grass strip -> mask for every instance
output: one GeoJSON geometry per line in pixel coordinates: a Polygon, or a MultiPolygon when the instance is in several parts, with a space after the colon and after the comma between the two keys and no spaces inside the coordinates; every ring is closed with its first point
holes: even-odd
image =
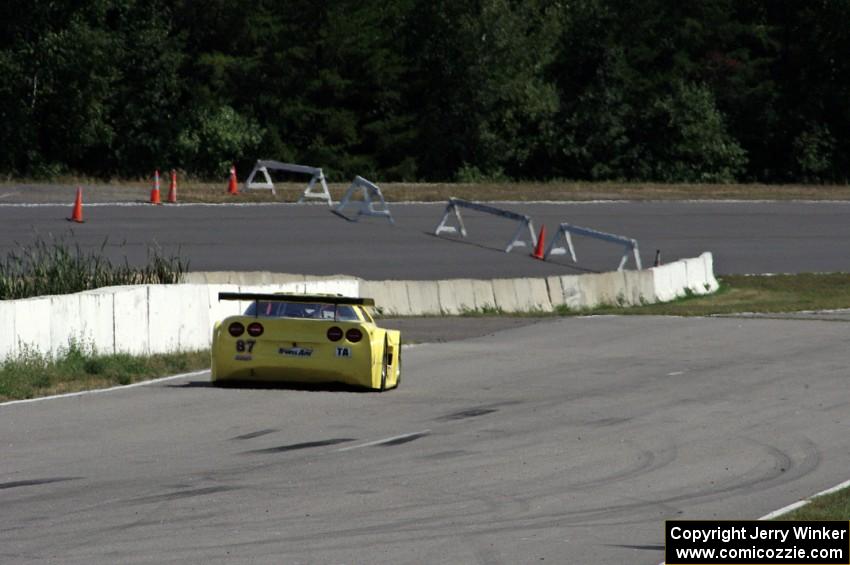
{"type": "Polygon", "coordinates": [[[808,504],[791,512],[778,517],[775,519],[784,521],[793,520],[804,520],[808,521],[817,520],[831,520],[846,521],[850,520],[850,488],[845,488],[835,492],[813,498],[808,504]]]}
{"type": "Polygon", "coordinates": [[[16,400],[123,385],[186,372],[208,368],[210,357],[209,350],[140,356],[125,354],[98,355],[92,347],[73,342],[54,359],[31,348],[25,348],[15,356],[8,358],[0,364],[0,401],[16,400]]]}
{"type": "Polygon", "coordinates": [[[625,308],[614,306],[603,306],[580,312],[563,309],[558,312],[567,315],[588,314],[704,316],[750,312],[763,314],[842,309],[850,308],[850,273],[836,273],[818,274],[806,273],[789,275],[728,275],[718,278],[721,286],[718,292],[703,296],[692,295],[670,302],[625,308]]]}
{"type": "MultiPolygon", "coordinates": [[[[509,201],[674,200],[706,199],[712,200],[850,200],[850,185],[815,185],[719,184],[691,184],[616,182],[583,182],[554,180],[546,182],[517,181],[513,182],[447,183],[382,182],[378,179],[369,179],[378,183],[386,200],[392,202],[410,201],[443,202],[452,196],[471,200],[488,201],[509,201]]],[[[307,184],[308,178],[304,178],[303,182],[275,182],[276,195],[269,190],[243,190],[244,176],[240,181],[240,195],[227,194],[227,178],[215,183],[190,179],[179,181],[178,198],[180,202],[194,203],[283,202],[295,202],[300,198],[307,184]]],[[[69,177],[56,179],[58,184],[86,186],[87,196],[100,193],[124,200],[130,199],[144,202],[148,200],[151,186],[151,181],[112,180],[105,184],[103,180],[69,177]]],[[[349,181],[328,183],[331,196],[338,202],[350,185],[349,181]]],[[[38,191],[42,186],[50,187],[42,182],[21,180],[3,182],[0,186],[25,185],[24,190],[38,191]]]]}

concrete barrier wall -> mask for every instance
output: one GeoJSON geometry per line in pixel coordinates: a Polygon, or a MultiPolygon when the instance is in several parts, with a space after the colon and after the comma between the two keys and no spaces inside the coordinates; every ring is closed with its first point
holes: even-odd
{"type": "Polygon", "coordinates": [[[472,280],[468,279],[456,279],[454,280],[443,280],[437,281],[438,289],[438,295],[441,311],[444,315],[456,315],[468,312],[476,311],[475,288],[472,280]]]}
{"type": "Polygon", "coordinates": [[[654,291],[654,273],[650,270],[643,270],[639,271],[623,271],[627,300],[628,304],[633,305],[651,304],[658,301],[654,291]]]}
{"type": "MultiPolygon", "coordinates": [[[[416,316],[427,315],[438,315],[442,314],[439,296],[439,289],[437,281],[405,281],[409,303],[409,311],[401,315],[412,315],[416,316]]],[[[373,297],[379,306],[381,301],[376,297],[373,297]]],[[[388,281],[391,286],[398,283],[394,281],[388,281]]]]}
{"type": "Polygon", "coordinates": [[[351,280],[356,281],[357,277],[342,274],[326,276],[268,272],[269,271],[210,271],[208,272],[189,272],[182,275],[181,283],[188,284],[221,284],[244,285],[281,285],[296,282],[306,282],[351,280]]]}
{"type": "Polygon", "coordinates": [[[476,311],[482,312],[493,311],[496,309],[496,304],[492,281],[488,280],[472,280],[473,289],[475,294],[476,311]]]}
{"type": "MultiPolygon", "coordinates": [[[[67,342],[72,337],[80,336],[81,342],[109,351],[115,351],[116,325],[115,312],[121,312],[115,306],[117,296],[126,294],[123,288],[100,290],[101,289],[80,293],[79,323],[82,331],[78,334],[71,334],[56,337],[63,342],[67,342]]],[[[62,343],[52,340],[53,351],[57,350],[62,343]]],[[[137,322],[143,328],[147,325],[146,320],[141,323],[137,322]]],[[[55,311],[52,318],[55,325],[55,311]]]]}
{"type": "Polygon", "coordinates": [[[405,315],[405,313],[410,311],[410,302],[408,296],[408,290],[405,281],[389,280],[391,281],[361,281],[360,286],[361,296],[375,298],[382,312],[386,315],[405,315]]]}
{"type": "MultiPolygon", "coordinates": [[[[19,353],[26,349],[33,349],[41,351],[52,350],[53,345],[52,340],[55,336],[51,333],[52,311],[51,305],[55,304],[54,297],[40,297],[15,301],[14,316],[15,316],[16,346],[19,353]]],[[[72,302],[78,300],[71,298],[72,302]]]]}
{"type": "Polygon", "coordinates": [[[666,302],[686,295],[685,289],[689,288],[687,277],[687,269],[684,261],[678,261],[665,265],[651,268],[654,278],[654,293],[659,302],[666,302]]]}
{"type": "Polygon", "coordinates": [[[709,292],[716,292],[719,288],[719,284],[715,276],[713,266],[713,255],[709,252],[703,252],[700,257],[703,259],[705,266],[706,282],[709,286],[709,292]]]}
{"type": "Polygon", "coordinates": [[[17,354],[16,310],[16,303],[19,301],[0,301],[0,360],[17,354]]]}
{"type": "Polygon", "coordinates": [[[70,345],[68,341],[73,337],[82,341],[86,340],[81,309],[82,294],[76,294],[65,296],[49,296],[49,317],[48,330],[50,334],[50,346],[54,351],[70,345]]]}
{"type": "Polygon", "coordinates": [[[94,346],[101,353],[124,352],[134,354],[160,353],[203,349],[209,347],[213,325],[225,317],[243,312],[250,302],[218,301],[218,292],[261,292],[322,293],[373,297],[383,315],[455,315],[470,311],[549,312],[562,307],[577,310],[610,304],[626,306],[668,301],[689,293],[704,294],[718,289],[711,252],[698,257],[644,270],[532,278],[482,280],[460,279],[436,281],[365,281],[350,277],[334,278],[265,273],[216,273],[192,275],[196,282],[170,285],[146,285],[106,288],[74,294],[0,302],[0,360],[29,348],[52,354],[60,353],[73,340],[94,346]]]}
{"type": "Polygon", "coordinates": [[[685,259],[686,277],[688,281],[688,289],[695,294],[706,294],[710,291],[705,270],[705,263],[702,257],[685,259]]]}
{"type": "MultiPolygon", "coordinates": [[[[150,353],[149,340],[149,297],[148,286],[144,285],[120,287],[110,289],[114,312],[112,319],[114,331],[113,352],[129,353],[136,355],[150,353]]],[[[105,304],[99,315],[105,316],[105,304]]],[[[104,342],[98,342],[98,349],[105,349],[101,346],[104,342]]],[[[107,296],[106,291],[100,296],[107,296]]]]}

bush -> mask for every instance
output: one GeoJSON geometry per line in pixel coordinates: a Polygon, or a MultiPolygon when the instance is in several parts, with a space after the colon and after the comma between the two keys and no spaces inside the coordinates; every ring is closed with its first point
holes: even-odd
{"type": "Polygon", "coordinates": [[[660,135],[650,151],[655,170],[651,176],[657,180],[671,182],[734,182],[737,176],[743,172],[747,162],[746,153],[728,132],[722,114],[717,108],[711,91],[706,86],[687,83],[676,83],[672,93],[661,98],[650,107],[648,121],[657,124],[660,135]]]}
{"type": "Polygon", "coordinates": [[[205,108],[196,112],[188,125],[178,136],[177,143],[182,160],[189,168],[197,173],[219,176],[225,173],[234,161],[244,158],[252,158],[252,153],[256,151],[263,136],[263,130],[252,120],[244,117],[227,105],[215,109],[205,108]]]}
{"type": "Polygon", "coordinates": [[[498,168],[489,172],[482,172],[478,167],[464,163],[458,170],[455,175],[456,182],[474,184],[507,182],[510,180],[502,169],[498,168]]]}
{"type": "Polygon", "coordinates": [[[836,140],[826,125],[813,124],[794,139],[793,150],[799,177],[806,181],[821,181],[829,179],[835,151],[836,140]]]}

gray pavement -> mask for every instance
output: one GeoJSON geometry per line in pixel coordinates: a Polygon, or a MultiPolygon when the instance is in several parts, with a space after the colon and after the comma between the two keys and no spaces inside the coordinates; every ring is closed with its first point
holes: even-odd
{"type": "Polygon", "coordinates": [[[440,343],[490,335],[497,332],[535,324],[551,319],[544,316],[471,316],[469,317],[407,317],[397,318],[385,317],[378,320],[379,326],[401,330],[405,343],[440,343]]]}
{"type": "MultiPolygon", "coordinates": [[[[36,238],[36,234],[72,237],[86,248],[95,249],[106,243],[105,251],[112,259],[143,263],[149,246],[156,243],[167,252],[179,252],[190,261],[191,270],[255,270],[322,275],[345,274],[375,279],[491,278],[517,276],[539,276],[613,270],[619,262],[620,248],[583,238],[575,238],[579,264],[574,266],[563,256],[547,263],[529,258],[527,249],[517,249],[508,255],[502,251],[517,228],[513,222],[475,212],[464,212],[469,239],[430,235],[442,215],[444,204],[392,204],[396,227],[377,217],[351,223],[330,213],[324,205],[184,205],[155,207],[147,205],[91,205],[84,208],[85,225],[64,221],[71,211],[72,194],[67,205],[27,207],[0,203],[0,256],[36,238]]],[[[659,248],[664,262],[712,250],[717,273],[850,272],[850,202],[826,203],[779,202],[761,203],[729,202],[620,202],[604,203],[498,204],[508,209],[530,214],[538,227],[546,224],[549,239],[562,220],[638,239],[644,264],[651,265],[659,248]]]]}
{"type": "Polygon", "coordinates": [[[551,319],[466,340],[407,348],[404,353],[404,380],[400,389],[382,394],[286,389],[210,389],[205,376],[92,395],[0,407],[0,563],[316,563],[320,564],[427,563],[544,563],[657,564],[662,556],[664,518],[754,518],[847,479],[850,457],[846,355],[850,325],[835,322],[717,318],[594,317],[551,319]]]}

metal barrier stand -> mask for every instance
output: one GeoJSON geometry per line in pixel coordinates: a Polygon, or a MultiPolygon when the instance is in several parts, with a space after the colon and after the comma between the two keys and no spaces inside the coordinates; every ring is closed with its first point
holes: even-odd
{"type": "Polygon", "coordinates": [[[557,233],[550,242],[544,257],[547,258],[551,255],[563,255],[568,251],[562,246],[557,246],[561,239],[565,240],[573,262],[577,262],[574,246],[572,240],[571,233],[624,246],[624,253],[621,259],[617,270],[622,271],[629,257],[629,252],[633,253],[635,264],[638,270],[642,269],[638,243],[635,239],[578,226],[567,223],[561,223],[557,233]]]}
{"type": "Polygon", "coordinates": [[[275,189],[269,174],[268,170],[280,170],[288,172],[311,175],[311,179],[297,203],[301,203],[308,199],[325,201],[331,207],[333,204],[322,169],[308,166],[286,163],[270,160],[258,160],[244,185],[245,189],[269,189],[276,195],[275,189]],[[265,177],[265,182],[254,182],[254,178],[257,173],[261,173],[265,177]],[[317,191],[312,190],[318,180],[322,189],[317,191]]]}
{"type": "Polygon", "coordinates": [[[530,217],[518,213],[500,209],[484,204],[453,198],[450,198],[441,220],[435,229],[434,236],[443,233],[460,233],[463,238],[467,237],[467,233],[459,208],[465,208],[501,217],[519,222],[516,232],[504,251],[508,253],[515,247],[524,247],[529,245],[521,236],[525,229],[529,231],[530,240],[530,247],[534,248],[537,244],[537,237],[530,217]],[[451,213],[454,213],[458,226],[446,225],[451,213]]]}
{"type": "Polygon", "coordinates": [[[352,202],[351,198],[358,189],[362,190],[362,200],[359,207],[357,217],[364,216],[371,216],[384,217],[388,219],[390,223],[394,225],[394,220],[379,187],[373,183],[357,175],[334,211],[342,216],[342,210],[352,202]],[[380,208],[375,208],[376,204],[380,204],[380,208]],[[376,203],[373,199],[377,199],[376,203]]]}

